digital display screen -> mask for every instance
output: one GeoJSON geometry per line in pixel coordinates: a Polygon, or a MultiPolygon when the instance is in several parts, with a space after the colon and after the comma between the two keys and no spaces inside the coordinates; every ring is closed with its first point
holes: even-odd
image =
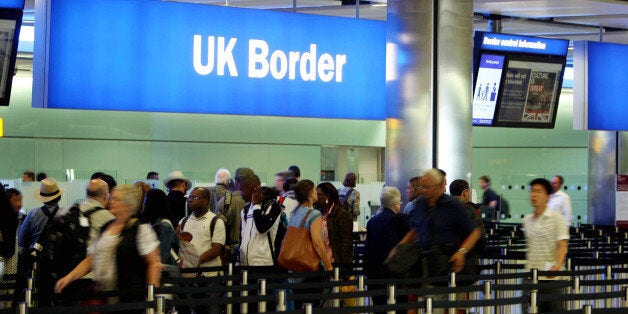
{"type": "Polygon", "coordinates": [[[21,24],[22,12],[21,10],[6,10],[0,9],[0,105],[5,106],[9,106],[12,79],[14,72],[17,51],[17,47],[19,32],[19,28],[21,24]]]}
{"type": "Polygon", "coordinates": [[[519,58],[512,56],[508,61],[506,66],[502,92],[496,116],[495,126],[512,126],[548,128],[553,128],[556,115],[556,107],[561,86],[564,66],[564,61],[556,59],[523,57],[519,58]]]}
{"type": "Polygon", "coordinates": [[[492,126],[496,107],[504,63],[505,56],[501,55],[486,54],[482,54],[480,58],[480,63],[476,78],[473,99],[473,111],[472,118],[473,125],[480,126],[492,126]]]}

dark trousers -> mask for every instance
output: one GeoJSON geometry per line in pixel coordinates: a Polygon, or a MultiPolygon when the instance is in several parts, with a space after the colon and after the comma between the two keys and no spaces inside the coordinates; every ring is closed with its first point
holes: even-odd
{"type": "MultiPolygon", "coordinates": [[[[561,311],[566,309],[565,302],[561,300],[550,300],[548,301],[538,302],[537,305],[538,309],[538,313],[545,313],[555,311],[561,311]]],[[[538,289],[537,296],[557,295],[561,295],[565,293],[565,288],[547,288],[543,289],[538,289]]],[[[529,304],[522,304],[522,313],[526,314],[529,313],[529,304]]],[[[540,280],[539,283],[547,283],[556,282],[555,280],[540,280]]],[[[528,280],[524,280],[524,283],[532,283],[528,280]]]]}

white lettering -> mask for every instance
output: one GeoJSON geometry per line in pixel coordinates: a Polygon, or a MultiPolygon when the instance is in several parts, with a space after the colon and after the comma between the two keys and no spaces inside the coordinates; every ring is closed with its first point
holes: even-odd
{"type": "Polygon", "coordinates": [[[303,53],[301,58],[300,65],[300,74],[301,78],[305,81],[316,81],[316,72],[313,67],[316,65],[316,45],[311,43],[310,47],[310,51],[303,53]]]}
{"type": "Polygon", "coordinates": [[[318,75],[323,82],[328,82],[332,80],[334,75],[334,61],[332,56],[327,53],[323,53],[318,61],[317,69],[318,75]]]}
{"type": "Polygon", "coordinates": [[[336,82],[342,82],[343,76],[343,66],[346,64],[347,60],[347,56],[343,54],[342,55],[338,54],[340,55],[336,55],[336,63],[335,67],[336,71],[336,82]]]}
{"type": "Polygon", "coordinates": [[[200,75],[206,75],[212,72],[214,67],[214,43],[215,41],[214,36],[208,36],[207,55],[207,64],[203,65],[201,58],[202,54],[202,39],[201,35],[193,35],[193,65],[196,72],[200,75]]]}
{"type": "Polygon", "coordinates": [[[286,56],[284,52],[280,50],[276,50],[271,54],[270,61],[271,66],[270,67],[270,71],[272,76],[276,79],[283,79],[288,71],[288,61],[286,56]]]}
{"type": "Polygon", "coordinates": [[[238,76],[237,70],[232,52],[233,49],[237,40],[236,38],[230,38],[227,47],[225,47],[225,37],[218,37],[217,60],[217,75],[221,76],[224,75],[225,64],[228,66],[230,76],[234,77],[238,76]]]}
{"type": "Polygon", "coordinates": [[[290,51],[289,54],[289,79],[291,80],[295,80],[296,76],[296,64],[299,60],[300,58],[300,52],[290,51]]]}
{"type": "Polygon", "coordinates": [[[266,59],[267,55],[268,57],[269,48],[266,42],[262,40],[249,39],[249,64],[248,69],[249,77],[254,78],[262,78],[267,76],[269,69],[269,65],[266,59]]]}

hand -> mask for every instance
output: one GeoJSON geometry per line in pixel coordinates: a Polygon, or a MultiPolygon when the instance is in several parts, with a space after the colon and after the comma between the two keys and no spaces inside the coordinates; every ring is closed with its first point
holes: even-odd
{"type": "Polygon", "coordinates": [[[63,277],[56,282],[55,287],[54,289],[55,293],[61,293],[64,288],[71,282],[66,275],[65,277],[63,277]]]}
{"type": "Polygon", "coordinates": [[[259,204],[261,203],[263,199],[263,195],[261,191],[261,186],[256,186],[258,187],[255,187],[251,196],[251,200],[252,204],[259,204]]]}
{"type": "Polygon", "coordinates": [[[459,251],[458,251],[452,255],[449,260],[449,262],[452,262],[452,266],[451,271],[453,272],[457,272],[461,271],[464,267],[465,263],[465,254],[459,251]]]}

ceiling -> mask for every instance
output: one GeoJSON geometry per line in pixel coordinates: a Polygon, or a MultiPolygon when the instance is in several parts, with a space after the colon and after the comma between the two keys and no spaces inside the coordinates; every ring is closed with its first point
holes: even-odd
{"type": "MultiPolygon", "coordinates": [[[[475,30],[488,30],[488,16],[501,16],[502,33],[562,38],[574,40],[600,40],[600,34],[603,41],[623,43],[628,44],[628,0],[473,0],[474,26],[475,30]]],[[[380,0],[360,1],[360,5],[356,6],[354,0],[169,0],[161,1],[169,1],[192,2],[202,4],[273,10],[346,17],[355,17],[379,20],[386,20],[386,6],[387,0],[380,0]]],[[[34,0],[26,0],[25,13],[25,23],[32,23],[34,18],[34,0]]]]}

